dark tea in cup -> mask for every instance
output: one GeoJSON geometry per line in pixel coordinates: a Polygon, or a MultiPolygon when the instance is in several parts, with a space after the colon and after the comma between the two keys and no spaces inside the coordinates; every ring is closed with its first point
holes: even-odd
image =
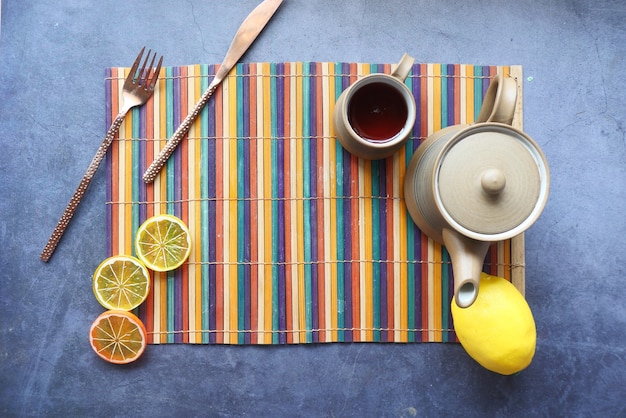
{"type": "Polygon", "coordinates": [[[402,131],[407,120],[408,112],[405,98],[395,86],[384,82],[372,82],[361,87],[354,93],[348,107],[348,120],[355,132],[361,137],[370,141],[387,141],[402,131]]]}
{"type": "Polygon", "coordinates": [[[389,157],[401,148],[411,135],[416,116],[416,105],[412,93],[404,82],[413,68],[414,59],[404,53],[399,63],[392,68],[391,74],[381,73],[373,73],[362,76],[343,91],[336,102],[333,112],[333,130],[338,140],[345,149],[357,157],[373,160],[389,157]]]}

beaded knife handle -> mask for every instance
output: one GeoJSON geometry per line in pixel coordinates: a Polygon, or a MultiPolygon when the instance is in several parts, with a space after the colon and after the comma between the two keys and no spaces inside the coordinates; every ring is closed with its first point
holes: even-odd
{"type": "Polygon", "coordinates": [[[143,175],[143,179],[145,183],[152,183],[156,178],[163,167],[180,142],[184,139],[190,128],[216,89],[218,85],[222,80],[224,76],[218,79],[218,75],[216,75],[212,82],[191,111],[183,121],[158,155],[148,168],[143,175]]]}
{"type": "Polygon", "coordinates": [[[223,61],[214,78],[200,99],[169,140],[166,145],[144,173],[143,178],[144,182],[149,183],[153,182],[177,146],[184,138],[195,120],[218,86],[228,74],[239,59],[254,41],[273,15],[283,0],[265,0],[248,15],[239,28],[235,35],[223,61]]]}

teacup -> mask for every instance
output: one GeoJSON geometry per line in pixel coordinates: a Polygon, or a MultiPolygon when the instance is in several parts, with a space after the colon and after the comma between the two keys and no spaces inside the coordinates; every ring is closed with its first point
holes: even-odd
{"type": "Polygon", "coordinates": [[[411,134],[416,118],[416,105],[413,95],[404,82],[412,67],[414,59],[405,53],[398,64],[394,66],[391,74],[377,73],[367,75],[360,78],[342,93],[336,103],[333,115],[333,125],[335,133],[342,146],[351,153],[359,157],[372,160],[385,158],[390,156],[402,147],[411,134]]]}

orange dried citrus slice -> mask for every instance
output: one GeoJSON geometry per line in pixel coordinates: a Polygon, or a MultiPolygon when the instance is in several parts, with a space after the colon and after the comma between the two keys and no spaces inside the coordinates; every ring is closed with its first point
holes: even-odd
{"type": "Polygon", "coordinates": [[[133,309],[140,305],[147,297],[150,289],[150,277],[149,272],[145,266],[137,259],[130,256],[120,255],[108,258],[101,263],[94,272],[92,286],[93,291],[96,298],[102,306],[108,309],[124,310],[128,311],[133,309]]]}
{"type": "Polygon", "coordinates": [[[90,343],[93,349],[99,357],[109,362],[117,364],[124,364],[132,362],[138,359],[143,353],[147,344],[147,332],[141,320],[131,312],[123,311],[110,310],[101,314],[93,323],[90,330],[90,343]]]}
{"type": "Polygon", "coordinates": [[[182,220],[174,216],[166,214],[160,214],[152,217],[146,220],[139,228],[136,235],[135,246],[137,257],[149,268],[156,271],[168,271],[176,269],[185,262],[189,255],[191,250],[191,240],[189,230],[182,220]]]}

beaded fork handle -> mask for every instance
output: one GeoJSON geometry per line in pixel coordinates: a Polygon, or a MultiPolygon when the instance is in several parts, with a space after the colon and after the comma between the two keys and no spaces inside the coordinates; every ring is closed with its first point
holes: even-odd
{"type": "Polygon", "coordinates": [[[41,260],[45,262],[49,261],[78,207],[99,166],[104,158],[108,149],[125,117],[126,111],[117,115],[108,132],[93,158],[78,186],[52,233],[45,247],[40,256],[41,260]]]}

